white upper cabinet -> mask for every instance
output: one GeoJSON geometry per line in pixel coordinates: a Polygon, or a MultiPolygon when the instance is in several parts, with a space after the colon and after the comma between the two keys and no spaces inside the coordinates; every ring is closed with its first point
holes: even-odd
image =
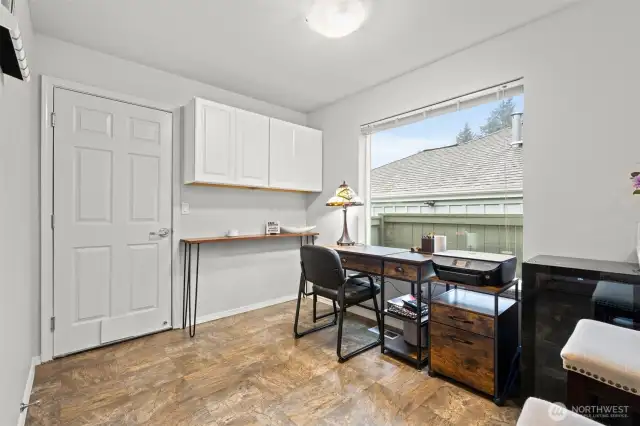
{"type": "Polygon", "coordinates": [[[236,182],[241,185],[267,187],[269,182],[269,118],[261,115],[241,110],[236,110],[236,182]]]}
{"type": "Polygon", "coordinates": [[[322,192],[322,132],[317,130],[271,118],[270,130],[270,163],[269,186],[277,188],[316,192],[322,192]]]}
{"type": "Polygon", "coordinates": [[[195,183],[193,182],[231,184],[235,182],[236,140],[236,114],[234,108],[197,98],[185,108],[185,152],[184,159],[185,183],[195,183]]]}
{"type": "Polygon", "coordinates": [[[297,191],[314,192],[322,190],[322,132],[312,129],[202,99],[196,98],[184,108],[184,181],[188,184],[233,185],[242,187],[280,189],[297,191]]]}
{"type": "Polygon", "coordinates": [[[318,130],[306,127],[297,126],[296,139],[296,161],[299,165],[298,172],[298,178],[303,188],[309,191],[318,192],[322,192],[322,160],[323,156],[322,141],[322,132],[318,130]]]}

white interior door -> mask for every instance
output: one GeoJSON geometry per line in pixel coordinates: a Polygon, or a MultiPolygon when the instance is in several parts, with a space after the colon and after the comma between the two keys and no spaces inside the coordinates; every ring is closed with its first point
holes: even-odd
{"type": "Polygon", "coordinates": [[[57,356],[156,331],[170,327],[171,309],[171,147],[172,117],[170,113],[67,90],[56,88],[54,92],[54,110],[56,117],[54,132],[54,301],[55,326],[53,354],[57,356]]]}

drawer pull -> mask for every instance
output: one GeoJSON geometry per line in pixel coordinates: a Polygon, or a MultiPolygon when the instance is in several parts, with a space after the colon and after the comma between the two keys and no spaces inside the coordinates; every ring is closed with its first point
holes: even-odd
{"type": "Polygon", "coordinates": [[[399,273],[403,273],[404,271],[405,270],[401,267],[399,266],[395,268],[395,271],[399,273]]]}
{"type": "Polygon", "coordinates": [[[455,316],[456,315],[448,315],[449,318],[455,321],[462,322],[468,324],[473,324],[473,321],[468,320],[464,318],[455,316]]]}
{"type": "Polygon", "coordinates": [[[473,345],[473,342],[463,339],[456,337],[458,336],[452,335],[448,335],[444,336],[454,341],[458,341],[457,342],[469,345],[473,345]]]}

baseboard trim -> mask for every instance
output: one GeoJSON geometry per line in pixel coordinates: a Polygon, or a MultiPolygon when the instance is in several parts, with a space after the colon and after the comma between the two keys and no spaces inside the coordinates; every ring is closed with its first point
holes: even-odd
{"type": "MultiPolygon", "coordinates": [[[[29,404],[32,389],[35,376],[35,367],[41,364],[41,356],[34,356],[31,361],[31,365],[25,386],[25,388],[22,400],[25,404],[29,404]]],[[[28,409],[27,407],[19,416],[17,426],[23,426],[25,425],[28,409]]]]}
{"type": "Polygon", "coordinates": [[[297,298],[297,294],[271,299],[265,301],[241,307],[225,311],[210,314],[197,317],[196,324],[199,324],[223,318],[247,312],[282,303],[298,299],[297,298]]]}

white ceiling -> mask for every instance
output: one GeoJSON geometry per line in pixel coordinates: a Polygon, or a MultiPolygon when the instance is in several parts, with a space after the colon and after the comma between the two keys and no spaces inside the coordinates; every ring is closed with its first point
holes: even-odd
{"type": "Polygon", "coordinates": [[[571,0],[373,0],[371,15],[360,30],[342,39],[328,39],[309,30],[304,21],[305,10],[310,0],[30,0],[31,14],[36,31],[73,43],[302,112],[308,112],[375,85],[490,37],[497,35],[566,6],[571,0]]]}

